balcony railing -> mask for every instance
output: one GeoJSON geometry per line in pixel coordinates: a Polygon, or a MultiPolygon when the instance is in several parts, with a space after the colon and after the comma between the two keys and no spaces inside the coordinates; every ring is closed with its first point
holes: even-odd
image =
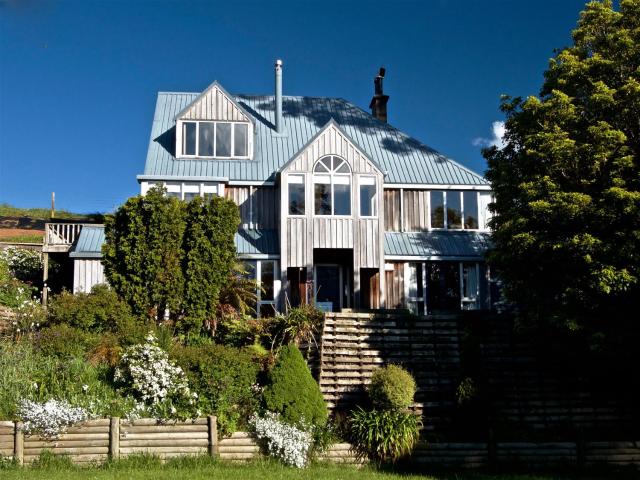
{"type": "Polygon", "coordinates": [[[77,239],[82,229],[87,224],[71,223],[46,223],[43,250],[45,252],[64,252],[68,251],[77,239]]]}

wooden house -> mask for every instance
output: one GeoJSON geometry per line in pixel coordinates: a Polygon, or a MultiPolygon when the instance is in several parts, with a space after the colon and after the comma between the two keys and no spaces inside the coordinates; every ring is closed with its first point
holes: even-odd
{"type": "Polygon", "coordinates": [[[417,313],[488,308],[490,304],[489,272],[483,259],[488,243],[490,187],[482,176],[443,155],[387,123],[388,96],[383,93],[384,69],[376,77],[370,113],[341,98],[287,96],[282,94],[282,61],[275,64],[275,95],[231,94],[216,81],[200,93],[159,92],[144,171],[138,178],[143,195],[154,185],[163,185],[169,194],[186,201],[196,196],[221,195],[233,200],[239,206],[242,222],[236,237],[237,254],[263,286],[259,301],[261,315],[304,301],[314,301],[325,310],[384,308],[407,308],[417,313]]]}

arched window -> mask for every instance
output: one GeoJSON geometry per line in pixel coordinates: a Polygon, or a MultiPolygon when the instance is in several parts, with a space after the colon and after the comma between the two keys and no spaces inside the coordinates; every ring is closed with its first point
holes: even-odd
{"type": "Polygon", "coordinates": [[[315,215],[351,215],[351,171],[347,162],[343,159],[337,156],[325,156],[315,164],[313,172],[315,215]]]}

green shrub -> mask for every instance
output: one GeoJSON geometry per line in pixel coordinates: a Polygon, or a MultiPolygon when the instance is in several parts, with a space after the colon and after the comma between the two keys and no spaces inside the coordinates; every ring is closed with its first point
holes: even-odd
{"type": "Polygon", "coordinates": [[[41,253],[37,251],[14,247],[0,250],[0,261],[6,264],[15,278],[23,282],[33,285],[39,285],[42,280],[42,275],[43,263],[41,253]]]}
{"type": "Polygon", "coordinates": [[[269,374],[269,381],[264,392],[265,405],[269,411],[280,413],[283,420],[294,425],[302,422],[320,427],[326,426],[327,416],[327,408],[318,385],[312,376],[310,371],[299,350],[295,345],[289,345],[281,348],[275,365],[269,374]]]}
{"type": "Polygon", "coordinates": [[[60,324],[44,328],[36,333],[33,339],[33,344],[37,351],[46,356],[58,357],[59,359],[85,358],[90,350],[96,347],[101,341],[100,336],[96,334],[92,334],[78,328],[64,324],[60,324]]]}
{"type": "Polygon", "coordinates": [[[49,304],[49,321],[54,324],[67,324],[85,330],[89,330],[93,332],[101,332],[106,331],[117,332],[126,331],[136,326],[128,304],[119,298],[115,292],[106,285],[95,285],[89,294],[81,293],[73,294],[67,291],[53,297],[49,304]]]}
{"type": "Polygon", "coordinates": [[[52,398],[64,400],[73,405],[84,407],[96,416],[125,416],[133,407],[133,401],[120,397],[110,383],[112,373],[110,368],[104,365],[94,366],[80,358],[61,358],[45,355],[37,351],[30,345],[24,342],[17,344],[6,342],[0,342],[0,414],[0,419],[15,419],[17,404],[23,399],[43,402],[52,398]]]}
{"type": "Polygon", "coordinates": [[[398,410],[406,409],[412,404],[416,389],[416,384],[411,374],[401,367],[396,365],[390,365],[375,370],[372,375],[371,382],[368,388],[369,395],[375,407],[379,409],[398,410]]]}
{"type": "Polygon", "coordinates": [[[215,414],[222,434],[232,433],[239,428],[244,427],[246,421],[259,405],[259,393],[256,389],[258,375],[260,371],[259,361],[249,349],[241,349],[220,345],[206,344],[194,346],[175,346],[172,352],[172,357],[181,368],[186,372],[191,389],[199,395],[199,407],[205,414],[215,414]]]}
{"type": "Polygon", "coordinates": [[[36,291],[33,287],[17,279],[11,269],[7,258],[0,256],[0,304],[12,308],[16,308],[22,305],[26,301],[31,300],[36,291]]]}
{"type": "Polygon", "coordinates": [[[421,424],[419,418],[412,413],[388,410],[375,410],[368,411],[358,407],[350,416],[350,441],[354,446],[359,457],[369,459],[379,464],[384,463],[394,462],[411,452],[417,441],[421,424]]]}

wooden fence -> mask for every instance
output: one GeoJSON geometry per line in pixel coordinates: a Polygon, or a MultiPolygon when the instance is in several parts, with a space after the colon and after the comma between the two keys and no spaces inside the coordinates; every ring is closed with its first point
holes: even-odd
{"type": "Polygon", "coordinates": [[[331,411],[350,411],[355,404],[366,402],[365,388],[375,368],[391,363],[404,365],[416,379],[417,389],[413,411],[422,415],[425,437],[436,435],[447,440],[476,440],[488,438],[488,426],[497,436],[498,441],[545,440],[574,440],[580,437],[604,439],[634,438],[640,418],[638,403],[605,388],[601,391],[562,375],[555,368],[544,365],[544,355],[515,332],[512,319],[507,316],[477,315],[434,315],[426,317],[413,317],[399,311],[373,313],[327,313],[319,345],[319,385],[331,411]],[[485,425],[472,430],[463,410],[458,407],[456,389],[471,362],[480,376],[486,402],[485,425]],[[468,356],[470,338],[475,342],[473,359],[468,356]]]}
{"type": "MultiPolygon", "coordinates": [[[[202,418],[193,421],[158,424],[156,420],[142,419],[129,422],[115,417],[108,419],[96,419],[68,429],[66,433],[55,439],[45,439],[35,435],[26,435],[22,432],[20,423],[0,422],[0,457],[14,457],[21,463],[31,463],[46,449],[57,455],[67,455],[76,464],[95,464],[104,462],[109,458],[117,458],[142,453],[151,454],[164,458],[189,455],[211,455],[227,461],[247,461],[260,458],[261,450],[255,439],[246,432],[237,432],[226,438],[218,439],[215,417],[202,418]]],[[[410,458],[410,462],[434,468],[478,468],[493,465],[520,465],[532,467],[564,466],[569,467],[589,467],[598,465],[611,467],[640,466],[640,441],[632,442],[587,442],[582,445],[570,442],[540,443],[531,442],[487,443],[436,443],[420,442],[410,458]]],[[[318,458],[322,461],[357,465],[361,463],[349,443],[336,443],[318,458]]]]}

